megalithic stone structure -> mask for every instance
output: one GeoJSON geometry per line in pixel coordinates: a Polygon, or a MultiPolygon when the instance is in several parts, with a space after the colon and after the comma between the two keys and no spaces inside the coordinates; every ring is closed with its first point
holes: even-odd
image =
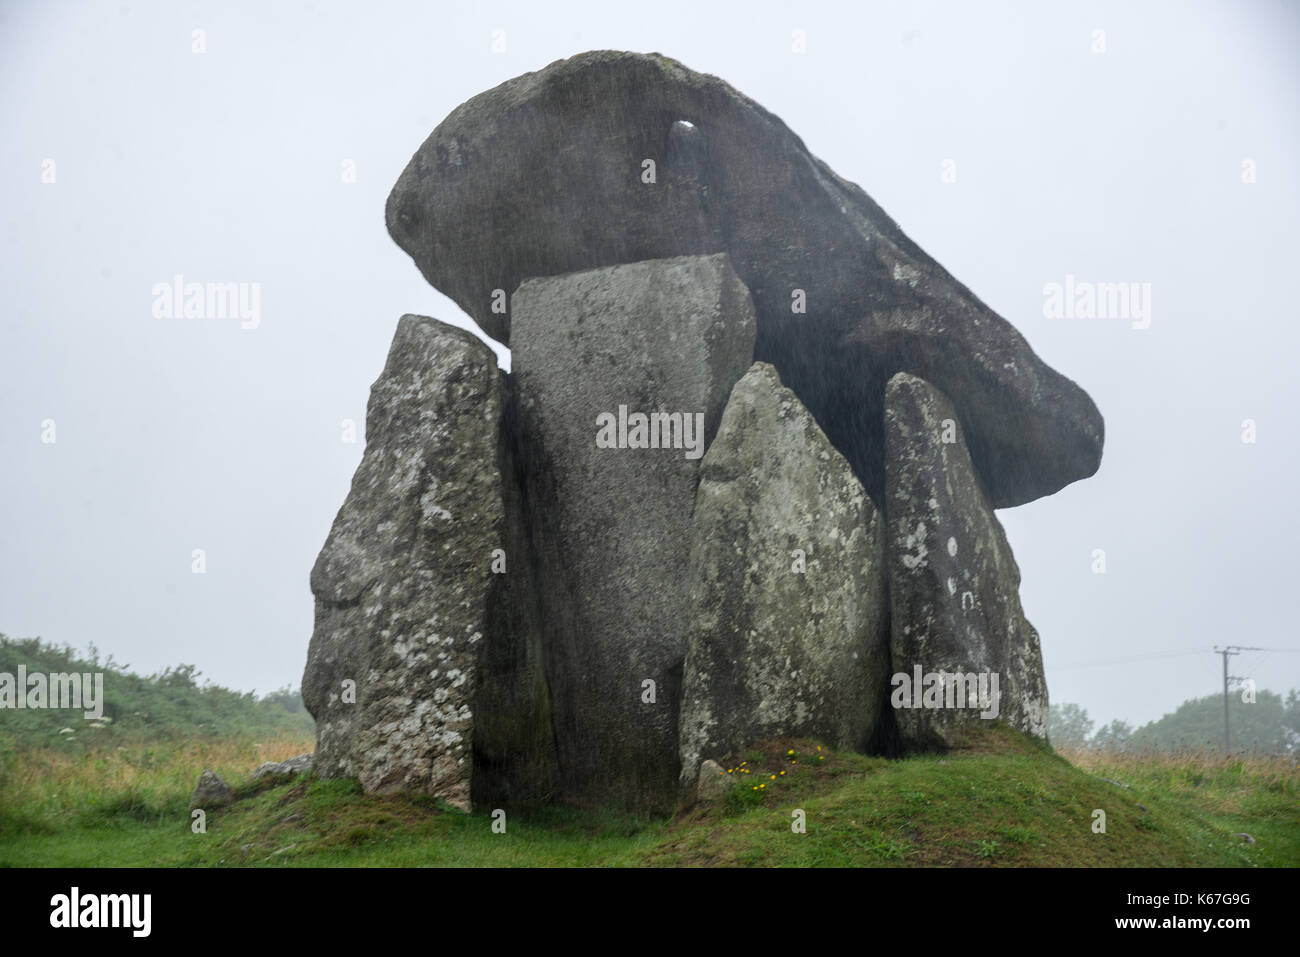
{"type": "Polygon", "coordinates": [[[1083,389],[1041,361],[1018,332],[914,244],[868,196],[812,155],[782,121],[720,80],[658,55],[597,51],[554,63],[474,97],[449,114],[413,156],[387,199],[386,227],[429,280],[514,353],[509,376],[475,335],[429,318],[404,316],[369,404],[365,455],[310,578],[317,609],[302,694],[318,725],[317,773],[358,778],[367,791],[421,790],[466,810],[555,801],[667,813],[695,796],[702,766],[713,800],[726,788],[716,763],[765,738],[815,737],[836,747],[890,754],[958,746],[969,731],[993,720],[1044,738],[1048,700],[1038,639],[1019,602],[1019,571],[994,510],[1049,494],[1099,468],[1104,432],[1101,415],[1083,389]]]}

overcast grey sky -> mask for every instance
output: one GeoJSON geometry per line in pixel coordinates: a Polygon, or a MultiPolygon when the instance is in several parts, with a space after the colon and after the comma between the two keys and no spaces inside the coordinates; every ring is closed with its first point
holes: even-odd
{"type": "MultiPolygon", "coordinates": [[[[1090,392],[1107,421],[1100,473],[1049,498],[999,513],[1021,566],[1025,612],[1041,633],[1051,700],[1082,703],[1096,720],[1147,721],[1221,684],[1214,643],[1300,649],[1296,628],[1297,319],[1300,5],[1292,3],[651,3],[69,3],[0,3],[0,284],[0,631],[105,650],[143,673],[186,661],[220,684],[263,691],[300,681],[313,621],[308,576],[363,450],[341,440],[341,420],[362,421],[399,315],[413,311],[474,329],[457,307],[430,287],[384,231],[383,201],[400,171],[433,127],[460,102],[509,78],[590,48],[660,52],[724,79],[780,116],[838,174],[861,185],[922,247],[1023,333],[1041,357],[1090,392]],[[1075,281],[1151,283],[1151,323],[1046,317],[1043,286],[1075,281]],[[260,284],[260,323],[154,317],[154,285],[188,281],[260,284]],[[191,573],[193,549],[206,551],[206,574],[191,573]],[[1106,573],[1094,574],[1094,549],[1105,550],[1106,573]],[[1242,442],[1244,419],[1255,421],[1256,442],[1242,442]]],[[[1279,693],[1300,685],[1300,653],[1269,652],[1235,658],[1232,669],[1279,693]]]]}

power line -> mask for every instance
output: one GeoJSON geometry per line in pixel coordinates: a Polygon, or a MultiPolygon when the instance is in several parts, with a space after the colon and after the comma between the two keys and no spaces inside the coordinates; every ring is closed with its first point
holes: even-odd
{"type": "Polygon", "coordinates": [[[1054,666],[1049,669],[1054,672],[1137,662],[1192,655],[1204,654],[1206,649],[1192,649],[1188,650],[1175,651],[1085,662],[1061,666],[1054,666]]]}
{"type": "MultiPolygon", "coordinates": [[[[1049,670],[1055,672],[1155,660],[1176,657],[1202,654],[1209,650],[1219,653],[1217,649],[1197,648],[1110,659],[1104,659],[1088,662],[1082,662],[1060,666],[1052,666],[1049,670]]],[[[1300,653],[1300,648],[1251,648],[1242,650],[1263,651],[1274,653],[1300,653]]],[[[1235,649],[1240,646],[1231,646],[1235,649]]]]}

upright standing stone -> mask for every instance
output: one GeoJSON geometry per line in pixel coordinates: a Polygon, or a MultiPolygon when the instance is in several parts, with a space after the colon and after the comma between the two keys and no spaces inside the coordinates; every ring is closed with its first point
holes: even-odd
{"type": "Polygon", "coordinates": [[[733,389],[717,434],[704,459],[695,507],[695,538],[691,561],[692,613],[685,669],[681,728],[681,797],[689,801],[701,760],[736,755],[754,741],[783,736],[816,737],[842,749],[865,750],[880,713],[888,683],[888,612],[884,557],[884,523],[844,457],[834,449],[812,417],[769,364],[756,363],[733,389]]]}
{"type": "Polygon", "coordinates": [[[544,614],[547,673],[551,695],[562,793],[571,801],[616,803],[647,810],[672,809],[676,798],[680,687],[688,609],[688,564],[693,535],[692,516],[700,461],[732,387],[752,362],[755,327],[751,298],[723,255],[642,262],[525,281],[511,299],[513,364],[518,385],[525,478],[544,614]]]}
{"type": "Polygon", "coordinates": [[[491,350],[470,333],[428,318],[408,315],[401,318],[383,372],[372,388],[367,414],[367,444],[363,459],[310,578],[316,601],[316,622],[303,681],[303,700],[317,721],[316,769],[321,776],[356,776],[367,791],[421,790],[468,810],[474,759],[475,696],[482,681],[480,664],[487,648],[513,638],[491,629],[489,599],[505,586],[491,568],[497,550],[506,546],[502,436],[503,380],[491,350]]]}
{"type": "MultiPolygon", "coordinates": [[[[899,372],[887,383],[885,407],[886,463],[886,504],[892,612],[892,668],[908,680],[891,690],[891,699],[924,705],[915,676],[942,673],[997,675],[996,717],[1029,734],[1045,738],[1048,701],[1038,635],[1025,618],[1018,595],[1020,574],[1003,530],[971,462],[956,409],[943,393],[918,377],[899,372]]],[[[903,746],[914,750],[946,747],[954,742],[959,731],[993,708],[897,707],[896,716],[903,746]]]]}

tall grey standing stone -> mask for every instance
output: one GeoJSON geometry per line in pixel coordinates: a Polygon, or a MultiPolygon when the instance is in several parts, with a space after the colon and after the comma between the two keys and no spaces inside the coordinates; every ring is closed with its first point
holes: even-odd
{"type": "Polygon", "coordinates": [[[681,796],[687,802],[701,760],[736,755],[754,741],[783,736],[819,738],[839,748],[865,750],[879,716],[888,684],[888,615],[883,520],[848,464],[770,364],[756,363],[733,389],[717,434],[703,462],[694,513],[695,536],[691,561],[692,611],[685,668],[681,725],[681,796]]]}
{"type": "Polygon", "coordinates": [[[467,810],[470,805],[476,729],[475,697],[483,680],[481,661],[493,643],[516,639],[492,630],[490,600],[501,601],[504,578],[491,572],[494,551],[507,543],[502,437],[503,379],[491,350],[471,333],[425,317],[406,315],[401,318],[383,372],[372,388],[367,414],[367,445],[351,487],[310,576],[317,616],[303,681],[303,700],[317,721],[316,770],[322,776],[356,776],[367,791],[421,790],[467,810]]]}
{"type": "MultiPolygon", "coordinates": [[[[971,462],[956,410],[944,394],[922,379],[900,372],[887,383],[885,413],[886,455],[886,506],[892,613],[891,653],[893,670],[909,678],[912,704],[923,703],[914,676],[932,673],[998,674],[997,718],[1028,734],[1045,738],[1048,698],[1037,632],[1024,617],[1018,594],[1020,574],[1005,535],[971,462]]],[[[914,750],[944,748],[954,743],[963,727],[981,723],[978,706],[963,709],[911,707],[895,710],[902,746],[914,750]]],[[[890,693],[901,700],[901,684],[890,693]]]]}
{"type": "Polygon", "coordinates": [[[512,360],[519,398],[525,479],[544,615],[547,676],[552,698],[561,794],[570,802],[609,803],[651,811],[672,810],[676,802],[680,686],[689,602],[687,570],[693,536],[692,515],[701,457],[718,422],[729,391],[752,362],[755,329],[752,302],[724,254],[634,263],[523,282],[512,298],[512,360]],[[647,424],[636,417],[656,414],[647,424]]]}
{"type": "Polygon", "coordinates": [[[1105,426],[1092,400],[1079,386],[1043,362],[1017,330],[915,244],[869,195],[814,156],[782,120],[717,77],[697,72],[666,56],[603,50],[584,53],[511,79],[466,101],[443,120],[415,153],[387,198],[386,228],[431,283],[458,303],[492,338],[513,345],[512,315],[496,306],[522,279],[667,257],[725,252],[753,296],[758,324],[754,358],[772,362],[879,503],[883,489],[882,401],[885,382],[898,370],[924,376],[957,401],[970,452],[997,508],[1016,505],[1049,494],[1098,470],[1105,426]]]}

